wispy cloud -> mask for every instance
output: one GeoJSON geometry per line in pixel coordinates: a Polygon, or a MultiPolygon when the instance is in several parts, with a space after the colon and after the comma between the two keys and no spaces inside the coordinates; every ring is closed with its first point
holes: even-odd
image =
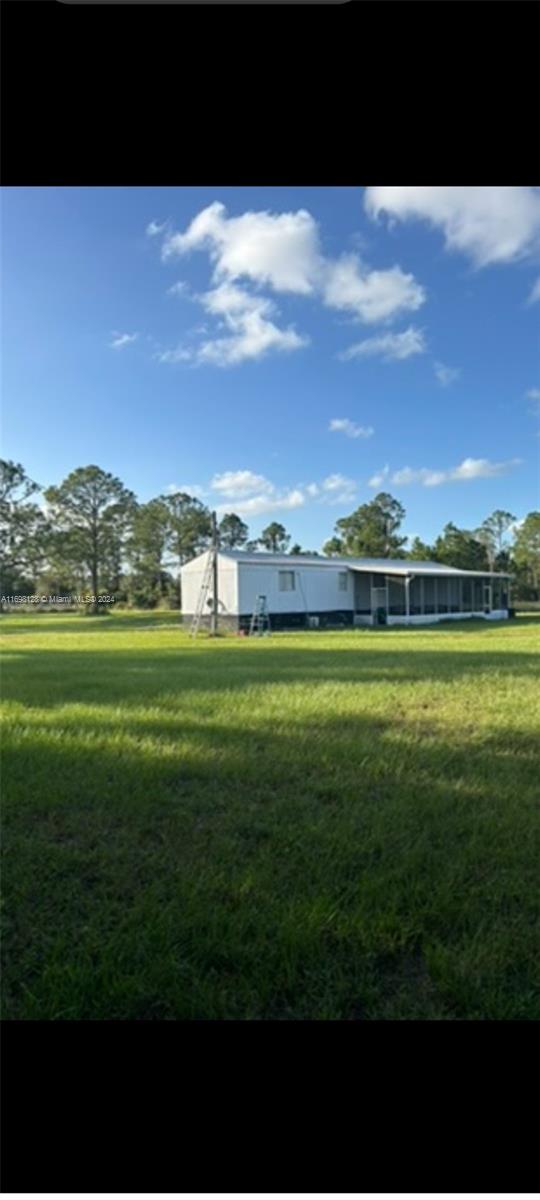
{"type": "Polygon", "coordinates": [[[373,219],[385,212],[393,221],[424,220],[443,232],[447,249],[460,252],[468,256],[477,268],[494,263],[507,263],[524,258],[538,250],[540,243],[540,189],[531,187],[368,187],[365,192],[364,205],[367,212],[373,219]]]}
{"type": "Polygon", "coordinates": [[[540,301],[540,276],[534,284],[529,295],[528,299],[528,303],[533,304],[540,301]]]}
{"type": "Polygon", "coordinates": [[[200,498],[207,495],[207,491],[201,484],[191,484],[187,483],[183,484],[176,484],[172,483],[165,488],[165,495],[172,495],[180,493],[186,494],[193,497],[200,498]]]}
{"type": "Polygon", "coordinates": [[[517,458],[497,463],[484,459],[465,458],[458,466],[452,468],[437,470],[426,468],[416,468],[404,467],[390,474],[388,466],[369,480],[369,487],[379,487],[386,479],[393,484],[401,486],[412,484],[420,484],[427,487],[438,486],[444,483],[469,481],[475,479],[502,476],[522,461],[517,458]]]}
{"type": "Polygon", "coordinates": [[[368,438],[372,436],[374,432],[374,428],[370,426],[364,427],[359,425],[347,418],[333,418],[329,424],[329,431],[334,432],[342,432],[348,437],[353,439],[360,438],[368,438]]]}
{"type": "Polygon", "coordinates": [[[167,294],[173,296],[186,296],[189,292],[189,286],[186,281],[178,281],[167,289],[167,294]]]}
{"type": "Polygon", "coordinates": [[[112,336],[113,340],[109,343],[109,347],[113,349],[121,349],[130,344],[136,341],[139,336],[139,333],[130,334],[126,333],[122,334],[117,331],[113,331],[112,336]]]}
{"type": "Polygon", "coordinates": [[[374,474],[368,481],[368,487],[377,488],[383,485],[389,476],[390,469],[387,463],[382,469],[374,474]]]}
{"type": "Polygon", "coordinates": [[[527,390],[525,394],[527,399],[530,401],[532,406],[529,411],[535,415],[540,415],[540,388],[532,388],[527,390]]]}
{"type": "Polygon", "coordinates": [[[345,503],[351,501],[355,497],[357,490],[357,486],[356,481],[341,474],[335,473],[324,479],[321,485],[321,489],[324,494],[324,498],[331,503],[345,503]]]}
{"type": "Polygon", "coordinates": [[[452,368],[440,362],[434,362],[434,373],[440,384],[444,387],[449,386],[459,378],[461,374],[460,368],[452,368]]]}
{"type": "Polygon", "coordinates": [[[161,223],[160,223],[155,220],[151,220],[146,228],[146,235],[150,237],[155,237],[165,232],[169,224],[168,219],[161,223]]]}
{"type": "Polygon", "coordinates": [[[426,351],[426,345],[424,331],[410,326],[408,329],[398,334],[390,333],[366,339],[349,347],[339,357],[346,361],[357,358],[377,356],[385,360],[403,360],[426,351]]]}

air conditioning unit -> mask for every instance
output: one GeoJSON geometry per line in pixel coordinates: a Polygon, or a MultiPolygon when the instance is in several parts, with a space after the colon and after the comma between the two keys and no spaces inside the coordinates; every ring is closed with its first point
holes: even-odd
{"type": "Polygon", "coordinates": [[[320,621],[318,616],[308,616],[308,628],[319,628],[320,621]]]}

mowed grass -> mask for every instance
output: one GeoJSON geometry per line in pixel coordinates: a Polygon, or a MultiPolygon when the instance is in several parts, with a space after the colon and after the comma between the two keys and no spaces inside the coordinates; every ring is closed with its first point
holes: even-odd
{"type": "Polygon", "coordinates": [[[259,639],[188,637],[172,614],[118,614],[100,618],[16,614],[3,618],[3,1017],[9,1019],[526,1019],[540,1017],[538,976],[539,618],[525,617],[499,624],[469,622],[432,628],[284,634],[259,639]]]}

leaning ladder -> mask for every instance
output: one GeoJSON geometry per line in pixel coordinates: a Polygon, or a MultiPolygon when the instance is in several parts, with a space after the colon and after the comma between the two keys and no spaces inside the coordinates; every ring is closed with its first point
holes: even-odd
{"type": "Polygon", "coordinates": [[[203,613],[206,607],[212,579],[214,562],[213,561],[215,551],[210,551],[204,570],[203,577],[197,603],[196,610],[193,616],[190,628],[190,636],[195,637],[199,630],[203,613]]]}
{"type": "Polygon", "coordinates": [[[269,634],[271,631],[269,614],[267,608],[266,599],[266,595],[257,595],[255,606],[251,619],[249,632],[250,636],[255,635],[259,636],[265,633],[269,634]]]}

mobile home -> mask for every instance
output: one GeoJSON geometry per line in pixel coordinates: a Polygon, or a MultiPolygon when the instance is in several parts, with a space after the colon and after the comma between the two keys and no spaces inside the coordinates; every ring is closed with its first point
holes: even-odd
{"type": "MultiPolygon", "coordinates": [[[[218,610],[220,626],[238,630],[248,628],[259,597],[263,596],[273,629],[284,629],[386,624],[421,624],[466,617],[501,619],[509,615],[509,576],[503,573],[464,571],[435,562],[415,562],[410,560],[334,558],[220,550],[218,554],[218,610]]],[[[195,613],[210,552],[205,552],[182,567],[182,613],[187,620],[195,613]]],[[[213,601],[211,589],[206,601],[205,623],[209,621],[213,601]]]]}

